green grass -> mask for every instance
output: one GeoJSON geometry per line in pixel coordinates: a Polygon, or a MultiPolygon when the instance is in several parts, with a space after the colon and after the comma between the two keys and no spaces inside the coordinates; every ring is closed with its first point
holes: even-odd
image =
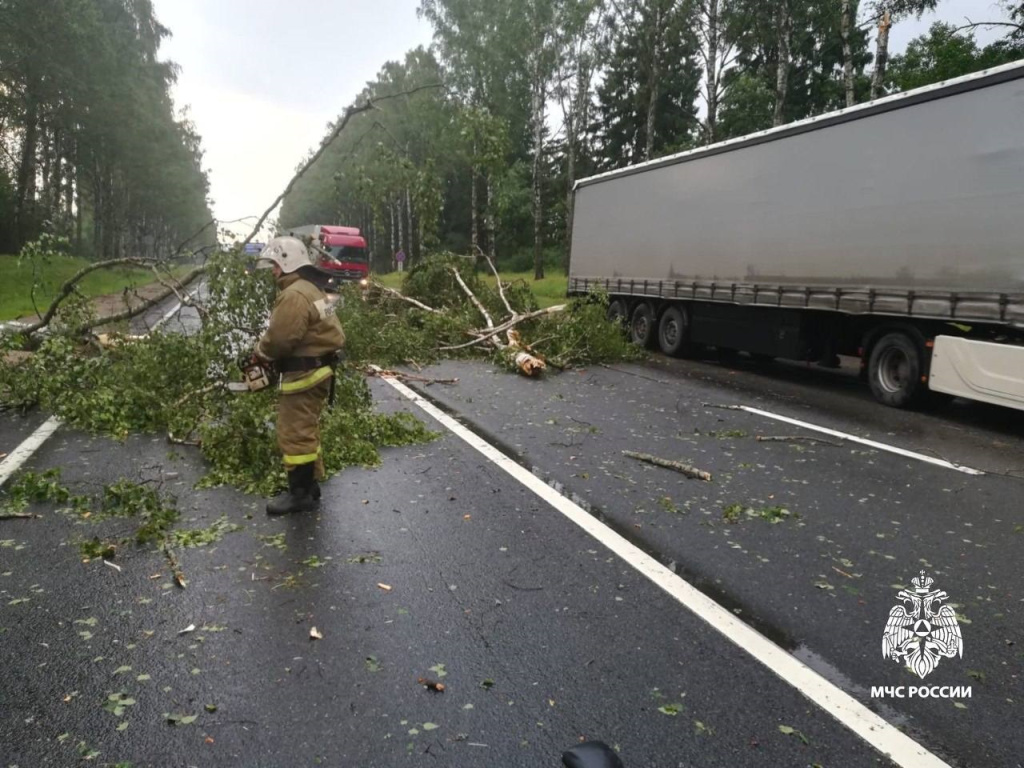
{"type": "MultiPolygon", "coordinates": [[[[545,308],[566,302],[567,278],[563,272],[548,269],[545,278],[538,281],[534,280],[532,271],[526,272],[501,272],[501,276],[504,282],[513,282],[517,280],[523,280],[532,290],[540,307],[545,308]]],[[[386,287],[400,290],[404,273],[392,272],[385,274],[375,274],[373,278],[386,287]]],[[[492,275],[482,273],[481,278],[493,286],[495,281],[492,275]]]]}
{"type": "MultiPolygon", "coordinates": [[[[33,281],[32,264],[27,261],[19,264],[16,256],[0,255],[0,321],[11,320],[23,316],[36,314],[31,295],[33,281]]],[[[92,272],[79,284],[82,292],[89,296],[99,296],[116,293],[129,286],[138,287],[155,281],[152,271],[141,269],[105,269],[92,272]]],[[[35,298],[39,312],[45,312],[64,282],[90,263],[85,259],[69,257],[54,258],[41,272],[35,298]]],[[[173,269],[172,273],[178,275],[188,270],[173,269]]]]}

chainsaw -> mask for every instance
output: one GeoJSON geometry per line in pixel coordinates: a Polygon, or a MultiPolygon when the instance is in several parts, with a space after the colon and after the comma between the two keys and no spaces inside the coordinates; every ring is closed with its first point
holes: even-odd
{"type": "Polygon", "coordinates": [[[260,391],[275,384],[278,378],[277,374],[269,363],[254,356],[238,362],[243,375],[243,382],[229,382],[226,386],[229,391],[239,393],[260,391]]]}

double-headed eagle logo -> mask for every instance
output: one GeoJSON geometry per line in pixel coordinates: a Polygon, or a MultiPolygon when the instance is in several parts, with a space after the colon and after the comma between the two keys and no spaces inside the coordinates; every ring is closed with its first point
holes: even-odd
{"type": "Polygon", "coordinates": [[[885,658],[903,662],[922,679],[936,668],[941,657],[954,658],[963,654],[963,642],[961,633],[953,608],[949,605],[937,606],[949,597],[945,591],[931,589],[935,581],[922,570],[919,577],[912,579],[914,591],[902,590],[896,596],[904,603],[891,608],[882,641],[882,651],[885,658]]]}

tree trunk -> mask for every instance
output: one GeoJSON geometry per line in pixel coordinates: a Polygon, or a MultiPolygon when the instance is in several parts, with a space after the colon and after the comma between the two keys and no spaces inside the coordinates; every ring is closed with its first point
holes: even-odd
{"type": "Polygon", "coordinates": [[[534,152],[532,173],[533,181],[534,247],[534,277],[538,280],[544,277],[542,246],[542,215],[541,170],[544,117],[544,87],[541,81],[541,49],[534,52],[532,105],[534,152]]]}
{"type": "MultiPolygon", "coordinates": [[[[478,167],[474,164],[471,169],[471,241],[472,255],[474,259],[479,260],[480,256],[479,243],[479,234],[477,213],[478,209],[478,167]]],[[[473,153],[476,154],[476,147],[474,142],[473,153]]]]}
{"type": "Polygon", "coordinates": [[[487,211],[485,218],[485,224],[487,232],[488,242],[488,252],[491,259],[492,263],[497,264],[496,244],[496,231],[494,211],[494,196],[493,171],[489,171],[487,175],[486,185],[487,211]]]}
{"type": "Polygon", "coordinates": [[[575,141],[572,139],[567,142],[567,189],[566,212],[566,248],[563,266],[568,274],[574,215],[575,200],[574,195],[574,189],[576,169],[576,154],[575,141]]]}
{"type": "Polygon", "coordinates": [[[76,180],[75,189],[76,202],[75,239],[75,251],[76,255],[83,256],[83,247],[84,209],[82,191],[82,176],[80,168],[76,166],[75,173],[76,180]]]}
{"type": "Polygon", "coordinates": [[[411,258],[413,254],[413,216],[410,190],[406,187],[405,196],[406,219],[407,247],[405,250],[407,258],[411,258]]]}
{"type": "Polygon", "coordinates": [[[404,251],[405,235],[405,222],[403,208],[403,200],[400,194],[396,203],[397,207],[398,237],[397,241],[398,249],[404,251]]]}
{"type": "Polygon", "coordinates": [[[662,33],[662,0],[655,0],[656,7],[651,49],[651,59],[647,90],[648,99],[645,132],[645,141],[644,160],[652,159],[653,154],[655,130],[656,112],[658,96],[658,79],[660,75],[660,49],[662,33]]]}
{"type": "Polygon", "coordinates": [[[712,144],[715,140],[719,94],[718,51],[720,43],[719,36],[719,0],[708,0],[707,4],[706,33],[708,52],[706,60],[707,66],[706,77],[707,99],[706,135],[706,144],[712,144]]]}
{"type": "Polygon", "coordinates": [[[15,215],[18,245],[19,247],[31,238],[34,232],[38,143],[38,112],[36,106],[30,102],[27,112],[25,132],[17,180],[17,207],[15,215]]]}
{"type": "Polygon", "coordinates": [[[879,24],[874,71],[872,77],[870,99],[875,100],[881,95],[887,66],[889,33],[891,26],[891,18],[887,10],[879,24]]]}
{"type": "Polygon", "coordinates": [[[788,90],[788,82],[791,60],[791,53],[790,49],[793,24],[793,19],[788,0],[782,0],[777,6],[776,30],[777,34],[778,58],[776,84],[776,99],[773,126],[779,126],[785,122],[785,109],[788,90]]]}
{"type": "Polygon", "coordinates": [[[396,241],[397,228],[394,204],[393,202],[389,205],[390,219],[391,217],[390,238],[390,245],[389,262],[393,261],[394,257],[397,252],[396,241]]]}
{"type": "Polygon", "coordinates": [[[855,105],[854,77],[854,66],[850,36],[852,21],[852,0],[843,0],[842,8],[841,29],[843,52],[846,107],[851,107],[855,105]]]}

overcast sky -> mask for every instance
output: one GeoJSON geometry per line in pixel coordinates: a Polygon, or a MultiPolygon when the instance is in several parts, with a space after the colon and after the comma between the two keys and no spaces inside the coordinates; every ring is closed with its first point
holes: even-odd
{"type": "MultiPolygon", "coordinates": [[[[323,138],[327,123],[337,116],[387,60],[401,59],[408,49],[431,43],[431,26],[417,17],[418,0],[153,0],[159,20],[174,33],[161,49],[161,57],[177,62],[182,68],[174,94],[178,107],[188,106],[206,149],[205,164],[210,173],[215,214],[222,222],[259,214],[281,193],[302,158],[323,138]]],[[[891,32],[892,52],[900,52],[909,40],[925,31],[935,19],[960,24],[968,17],[975,21],[1003,18],[994,0],[940,0],[938,13],[896,25],[891,32]]],[[[978,32],[979,43],[999,37],[998,30],[978,32]]]]}

